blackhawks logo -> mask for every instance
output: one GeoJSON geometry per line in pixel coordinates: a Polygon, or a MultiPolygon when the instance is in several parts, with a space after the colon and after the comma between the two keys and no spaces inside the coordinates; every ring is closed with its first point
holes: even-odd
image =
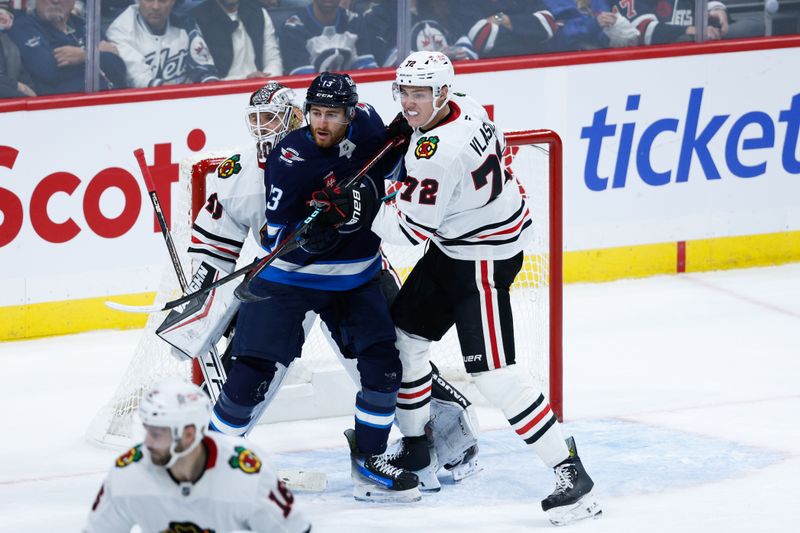
{"type": "Polygon", "coordinates": [[[232,456],[229,461],[230,466],[235,469],[239,469],[248,474],[254,474],[259,472],[262,464],[260,459],[250,450],[240,446],[235,447],[235,451],[238,455],[232,456]]]}
{"type": "Polygon", "coordinates": [[[219,178],[224,179],[228,178],[233,175],[237,174],[241,171],[240,158],[240,154],[235,154],[221,163],[217,169],[217,174],[219,178]]]}
{"type": "Polygon", "coordinates": [[[118,468],[123,468],[135,462],[137,462],[142,458],[141,445],[137,445],[116,459],[115,466],[118,468]]]}
{"type": "Polygon", "coordinates": [[[429,159],[435,154],[439,140],[438,136],[432,136],[430,137],[423,137],[418,140],[414,153],[417,159],[429,159]]]}
{"type": "Polygon", "coordinates": [[[199,526],[192,522],[170,522],[168,528],[160,533],[214,533],[216,532],[212,529],[203,528],[199,526]]]}

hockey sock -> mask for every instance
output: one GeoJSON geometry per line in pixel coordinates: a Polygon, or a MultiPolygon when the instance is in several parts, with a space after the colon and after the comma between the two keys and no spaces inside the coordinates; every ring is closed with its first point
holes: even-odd
{"type": "Polygon", "coordinates": [[[356,396],[355,426],[356,442],[357,448],[363,453],[372,455],[381,454],[386,450],[387,443],[392,424],[394,420],[397,391],[389,393],[373,391],[365,388],[358,392],[356,396]]]}
{"type": "Polygon", "coordinates": [[[425,424],[430,420],[430,403],[432,387],[432,368],[430,364],[428,350],[432,341],[404,332],[401,328],[397,328],[397,346],[403,366],[403,377],[398,395],[397,414],[398,425],[403,435],[410,437],[423,435],[425,431],[425,424]]]}
{"type": "Polygon", "coordinates": [[[570,455],[563,437],[560,426],[545,397],[534,385],[531,377],[513,365],[482,373],[476,377],[476,384],[481,393],[491,402],[502,410],[515,432],[523,439],[526,444],[530,445],[548,467],[554,467],[570,455]]]}

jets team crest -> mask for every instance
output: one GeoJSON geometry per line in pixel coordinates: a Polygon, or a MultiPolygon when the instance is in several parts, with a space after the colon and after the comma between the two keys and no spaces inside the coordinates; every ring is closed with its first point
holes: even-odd
{"type": "Polygon", "coordinates": [[[290,148],[281,147],[280,150],[281,151],[280,160],[290,165],[297,161],[304,161],[304,159],[300,156],[298,151],[293,148],[289,147],[290,148]]]}
{"type": "Polygon", "coordinates": [[[414,153],[417,159],[430,159],[436,152],[439,139],[436,135],[429,137],[423,137],[418,140],[414,153]]]}
{"type": "Polygon", "coordinates": [[[137,462],[141,459],[143,455],[141,451],[141,445],[137,445],[129,450],[125,453],[117,458],[115,464],[116,468],[123,468],[135,462],[137,462]]]}
{"type": "Polygon", "coordinates": [[[237,446],[234,450],[238,454],[231,457],[229,461],[230,466],[235,469],[239,469],[248,474],[254,474],[259,472],[262,464],[260,459],[250,450],[241,446],[237,446]]]}
{"type": "Polygon", "coordinates": [[[233,175],[237,174],[241,171],[240,156],[239,154],[235,154],[227,159],[221,163],[217,169],[217,174],[219,178],[224,179],[228,178],[233,175]]]}

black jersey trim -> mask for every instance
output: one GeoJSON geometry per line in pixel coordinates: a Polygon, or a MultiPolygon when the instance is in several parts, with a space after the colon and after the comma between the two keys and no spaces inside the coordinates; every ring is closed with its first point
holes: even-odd
{"type": "Polygon", "coordinates": [[[441,245],[449,247],[458,246],[470,246],[479,245],[498,246],[514,242],[518,240],[525,229],[532,225],[532,221],[529,218],[522,226],[515,236],[506,239],[496,240],[482,240],[478,241],[456,240],[441,240],[439,241],[441,245]]]}
{"type": "Polygon", "coordinates": [[[210,239],[215,240],[219,242],[242,248],[244,244],[244,241],[238,241],[220,236],[212,233],[202,228],[195,223],[191,226],[193,230],[210,239]]]}
{"type": "Polygon", "coordinates": [[[399,227],[404,236],[414,245],[418,245],[421,241],[416,239],[413,237],[404,229],[402,225],[399,226],[399,227]]]}
{"type": "Polygon", "coordinates": [[[518,210],[512,215],[510,217],[503,221],[490,224],[474,229],[464,234],[453,238],[453,240],[466,239],[482,232],[504,226],[510,224],[520,217],[521,214],[526,207],[524,200],[518,210]]]}
{"type": "Polygon", "coordinates": [[[233,264],[235,264],[236,260],[229,257],[224,256],[214,253],[202,248],[193,247],[189,247],[188,250],[189,253],[194,253],[207,255],[214,258],[233,264]]]}
{"type": "Polygon", "coordinates": [[[420,408],[431,402],[431,398],[432,397],[428,396],[423,400],[417,403],[409,404],[397,403],[396,406],[397,409],[408,410],[412,410],[420,408]]]}

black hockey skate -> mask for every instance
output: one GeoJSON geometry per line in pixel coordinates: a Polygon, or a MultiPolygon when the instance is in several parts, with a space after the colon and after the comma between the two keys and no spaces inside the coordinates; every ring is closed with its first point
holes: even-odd
{"type": "Polygon", "coordinates": [[[437,492],[441,489],[441,485],[436,475],[438,464],[435,453],[427,436],[423,435],[418,437],[404,437],[399,441],[396,451],[385,454],[386,459],[392,466],[415,473],[419,477],[420,490],[424,492],[437,492]]]}
{"type": "Polygon", "coordinates": [[[356,500],[363,501],[388,502],[412,502],[420,500],[421,496],[418,488],[419,480],[416,474],[391,465],[388,461],[386,455],[367,455],[360,452],[356,445],[355,430],[349,429],[344,433],[349,445],[351,453],[351,475],[353,482],[353,495],[356,500]]]}
{"type": "Polygon", "coordinates": [[[594,483],[586,472],[578,455],[577,450],[573,437],[568,437],[566,441],[570,454],[568,458],[554,468],[556,479],[556,487],[553,493],[541,502],[542,508],[549,516],[550,521],[555,525],[565,525],[582,519],[600,516],[602,510],[591,494],[594,483]]]}

